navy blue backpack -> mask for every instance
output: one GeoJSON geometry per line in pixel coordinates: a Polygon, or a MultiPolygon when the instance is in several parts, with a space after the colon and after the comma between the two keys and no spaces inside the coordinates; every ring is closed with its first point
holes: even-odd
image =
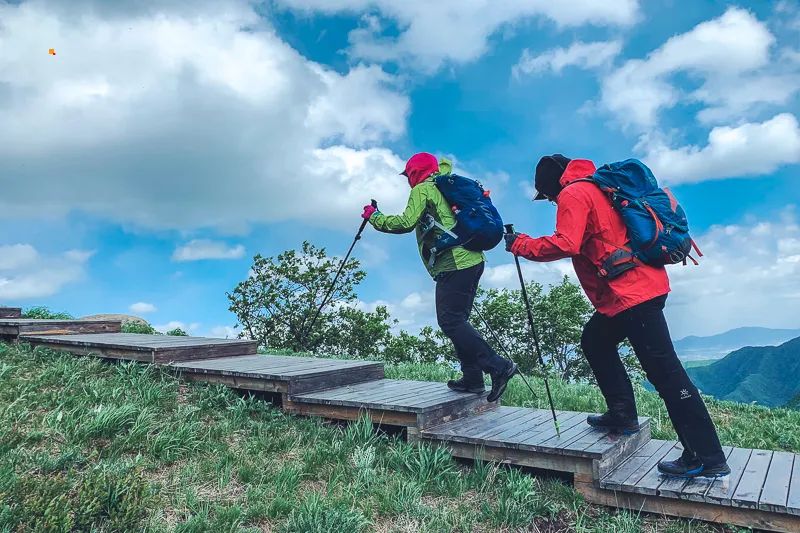
{"type": "Polygon", "coordinates": [[[693,247],[699,256],[703,256],[690,235],[686,214],[668,188],[660,188],[651,170],[639,160],[629,159],[602,166],[588,181],[592,181],[608,194],[615,208],[621,215],[626,226],[629,240],[628,246],[613,254],[606,260],[600,274],[612,278],[641,263],[659,267],[669,264],[686,263],[687,259],[699,264],[690,254],[693,247]]]}
{"type": "Polygon", "coordinates": [[[431,251],[431,262],[435,260],[437,254],[456,246],[462,246],[466,249],[474,251],[487,251],[493,249],[503,238],[503,222],[497,210],[492,203],[489,194],[477,181],[455,174],[450,173],[437,175],[434,179],[435,184],[451,207],[457,223],[452,229],[445,228],[431,218],[428,222],[428,229],[434,225],[442,229],[443,233],[431,251]]]}

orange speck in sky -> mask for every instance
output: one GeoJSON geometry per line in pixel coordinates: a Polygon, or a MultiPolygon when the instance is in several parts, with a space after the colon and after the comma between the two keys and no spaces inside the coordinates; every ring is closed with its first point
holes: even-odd
{"type": "Polygon", "coordinates": [[[49,54],[55,56],[56,54],[55,50],[54,48],[50,48],[48,51],[49,54]]]}

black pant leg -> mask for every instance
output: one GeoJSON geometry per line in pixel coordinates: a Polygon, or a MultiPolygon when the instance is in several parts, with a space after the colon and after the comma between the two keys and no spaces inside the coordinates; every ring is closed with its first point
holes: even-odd
{"type": "Polygon", "coordinates": [[[673,345],[663,311],[667,296],[662,296],[649,301],[624,312],[620,317],[624,322],[624,329],[648,378],[664,401],[670,417],[684,447],[687,457],[697,455],[704,464],[713,465],[726,461],[716,430],[703,400],[678,358],[673,345]]]}
{"type": "Polygon", "coordinates": [[[462,371],[467,382],[483,382],[481,371],[491,374],[495,374],[508,368],[509,363],[494,351],[469,322],[469,318],[484,265],[481,263],[470,268],[445,273],[437,280],[436,293],[437,321],[440,327],[447,337],[453,342],[457,355],[461,361],[462,371]]]}
{"type": "Polygon", "coordinates": [[[618,346],[626,336],[619,326],[616,318],[610,318],[596,312],[587,323],[584,328],[581,340],[582,350],[594,374],[599,387],[610,411],[633,417],[637,416],[636,407],[632,384],[618,352],[618,346]]]}

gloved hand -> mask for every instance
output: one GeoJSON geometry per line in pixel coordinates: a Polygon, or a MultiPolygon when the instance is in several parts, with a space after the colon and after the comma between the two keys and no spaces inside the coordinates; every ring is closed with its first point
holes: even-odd
{"type": "Polygon", "coordinates": [[[513,246],[517,239],[521,234],[516,232],[508,233],[504,234],[505,244],[506,251],[511,252],[513,246]]]}
{"type": "Polygon", "coordinates": [[[366,220],[368,220],[374,213],[378,211],[377,207],[374,205],[366,205],[363,209],[362,218],[366,220]]]}

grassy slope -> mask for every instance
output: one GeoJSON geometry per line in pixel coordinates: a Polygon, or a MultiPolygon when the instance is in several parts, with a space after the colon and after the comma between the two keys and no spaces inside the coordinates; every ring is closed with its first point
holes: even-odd
{"type": "MultiPolygon", "coordinates": [[[[241,397],[221,386],[186,385],[154,368],[131,364],[110,365],[95,360],[0,344],[0,531],[44,530],[249,531],[323,532],[388,531],[511,531],[534,524],[533,531],[629,532],[642,531],[711,531],[719,528],[588,507],[568,486],[485,464],[463,467],[441,451],[407,445],[398,438],[377,435],[366,422],[340,427],[285,415],[264,401],[241,397]]],[[[713,403],[715,418],[731,422],[722,426],[723,441],[734,444],[799,450],[800,413],[713,403]]],[[[555,384],[555,394],[561,408],[599,410],[599,395],[591,388],[555,384]]],[[[449,376],[441,367],[398,367],[390,369],[394,376],[422,379],[443,379],[449,376]]],[[[643,412],[655,416],[657,437],[670,437],[657,398],[644,392],[640,397],[643,412]]],[[[515,382],[508,392],[509,404],[542,405],[515,382]]]]}

